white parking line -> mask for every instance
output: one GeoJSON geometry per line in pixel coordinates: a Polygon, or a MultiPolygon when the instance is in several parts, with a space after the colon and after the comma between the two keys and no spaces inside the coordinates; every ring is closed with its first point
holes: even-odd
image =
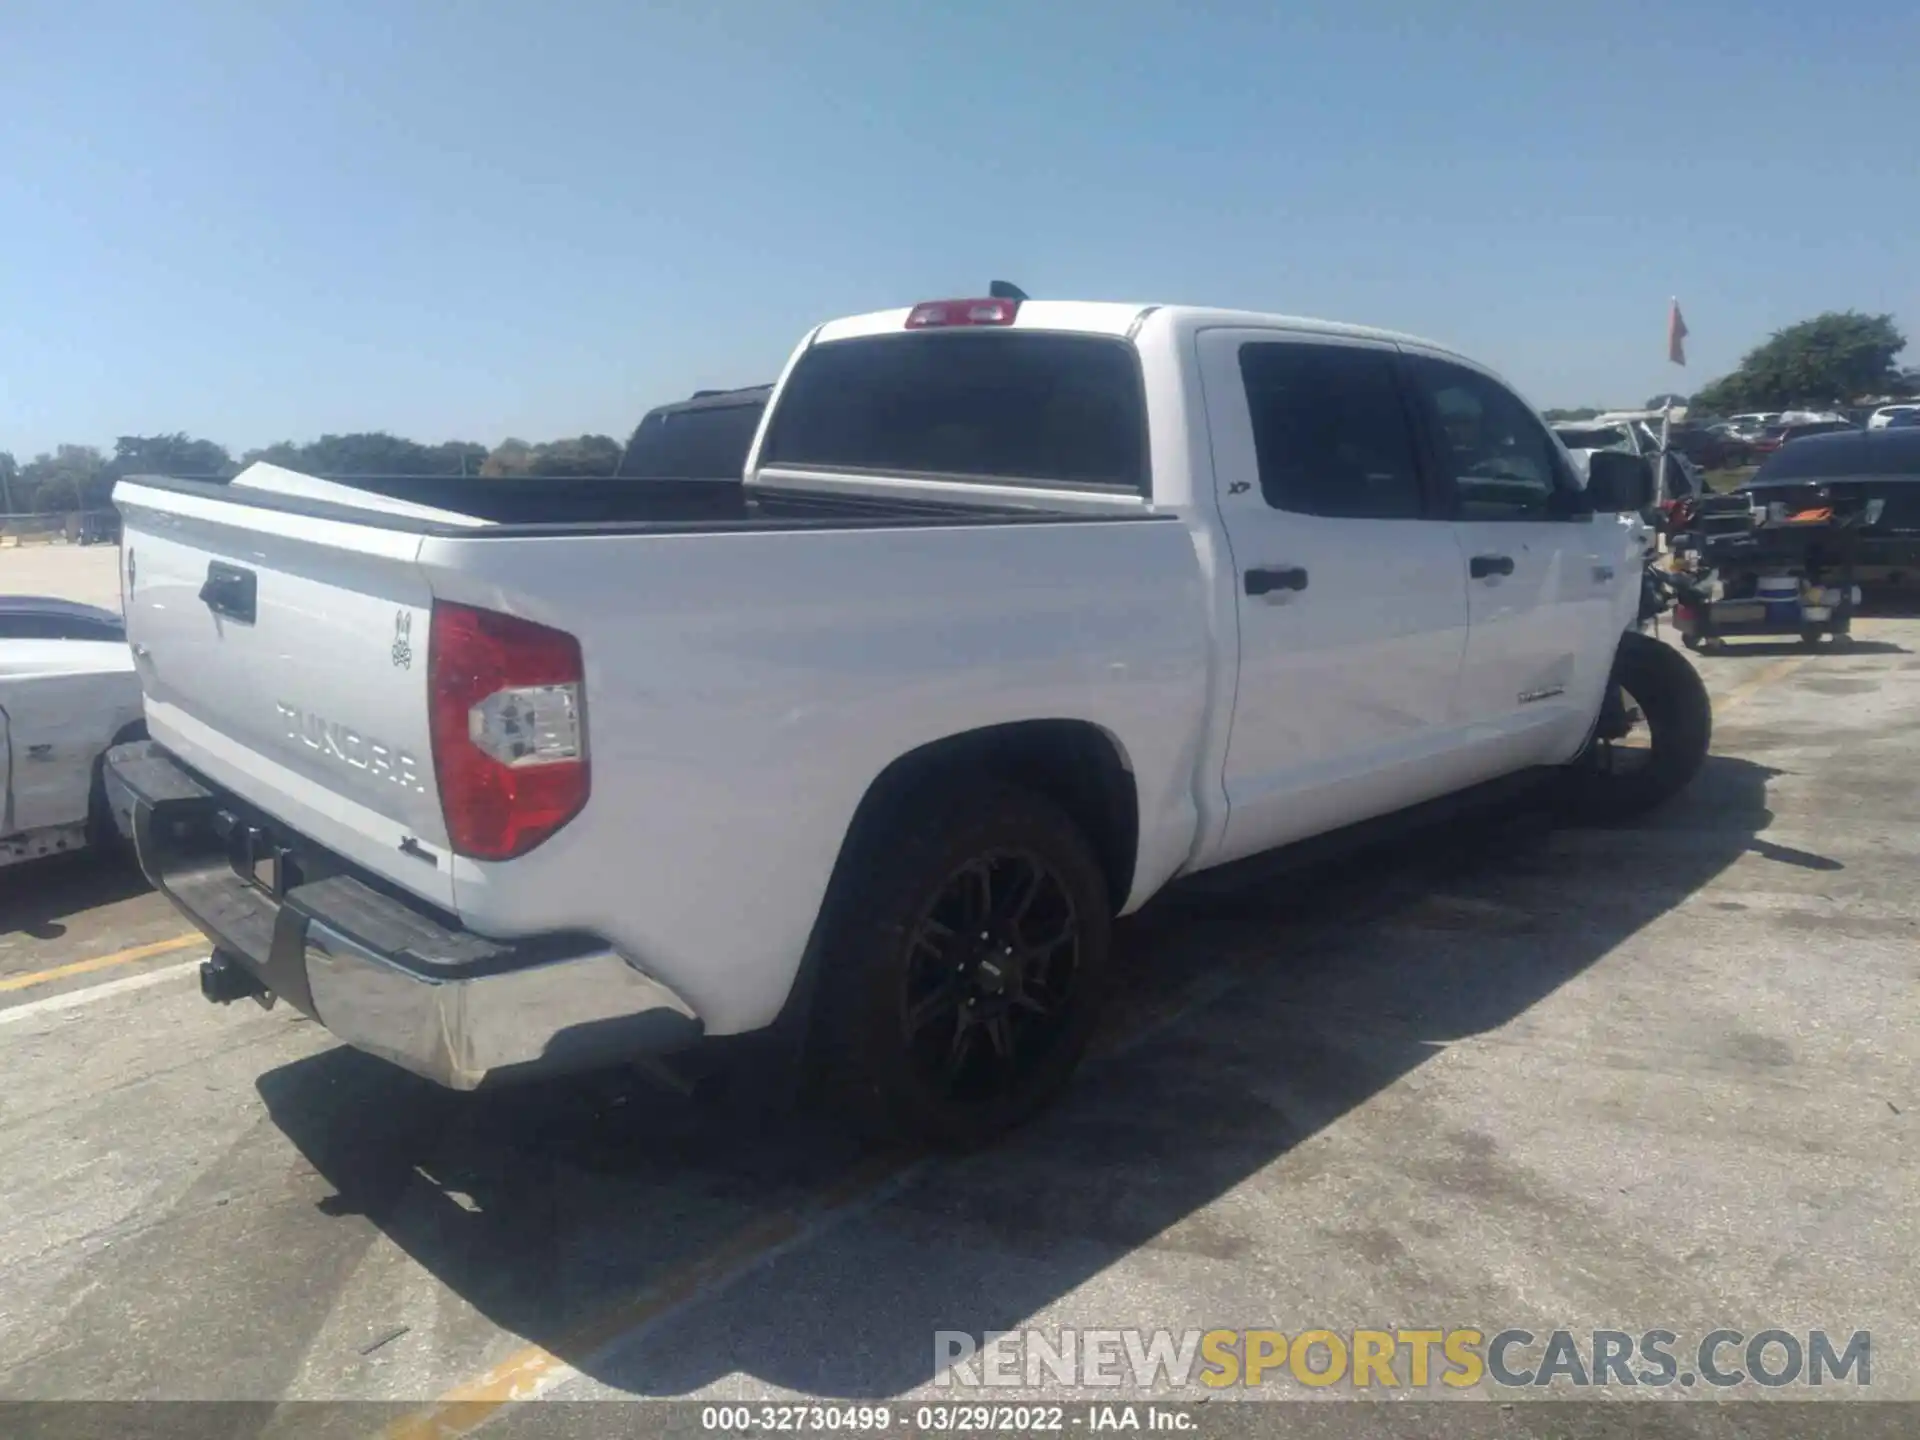
{"type": "Polygon", "coordinates": [[[201,961],[196,959],[97,985],[29,1002],[0,1010],[0,1027],[16,1023],[49,1013],[76,1009],[113,996],[145,989],[195,970],[201,961]]]}

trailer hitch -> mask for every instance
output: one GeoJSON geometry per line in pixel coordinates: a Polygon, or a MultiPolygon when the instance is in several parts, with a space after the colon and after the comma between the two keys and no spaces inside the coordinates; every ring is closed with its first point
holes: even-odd
{"type": "Polygon", "coordinates": [[[243,999],[251,998],[270,1006],[271,998],[267,989],[249,970],[226,952],[217,948],[199,966],[199,980],[202,997],[213,1003],[224,1005],[243,999]]]}

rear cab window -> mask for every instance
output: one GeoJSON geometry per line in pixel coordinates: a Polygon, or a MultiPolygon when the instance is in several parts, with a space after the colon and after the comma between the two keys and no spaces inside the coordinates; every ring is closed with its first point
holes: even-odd
{"type": "Polygon", "coordinates": [[[759,466],[1150,494],[1143,387],[1137,355],[1131,343],[1111,336],[982,328],[853,338],[817,343],[798,359],[777,402],[761,451],[759,466]]]}

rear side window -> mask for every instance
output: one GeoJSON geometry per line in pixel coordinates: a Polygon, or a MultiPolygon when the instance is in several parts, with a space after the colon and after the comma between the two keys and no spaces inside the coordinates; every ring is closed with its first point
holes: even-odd
{"type": "Polygon", "coordinates": [[[1129,343],[1110,338],[1006,330],[873,337],[818,344],[801,357],[789,377],[762,449],[761,464],[1138,490],[1146,489],[1145,417],[1137,355],[1129,343]]]}
{"type": "Polygon", "coordinates": [[[1418,519],[1425,510],[1414,440],[1398,390],[1392,353],[1360,347],[1253,341],[1240,349],[1240,366],[1248,400],[1263,494],[1269,505],[1289,512],[1339,518],[1418,519]]]}

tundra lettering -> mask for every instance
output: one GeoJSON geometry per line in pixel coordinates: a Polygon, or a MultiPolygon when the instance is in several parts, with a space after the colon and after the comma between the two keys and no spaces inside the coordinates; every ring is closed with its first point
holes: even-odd
{"type": "Polygon", "coordinates": [[[382,779],[421,793],[426,792],[418,764],[411,754],[367,738],[346,726],[283,702],[275,702],[288,738],[297,740],[311,750],[382,779]]]}

